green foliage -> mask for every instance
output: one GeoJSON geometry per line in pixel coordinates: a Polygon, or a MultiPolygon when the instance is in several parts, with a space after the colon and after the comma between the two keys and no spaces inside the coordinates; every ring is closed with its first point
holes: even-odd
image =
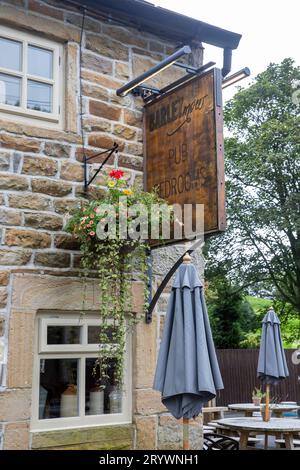
{"type": "Polygon", "coordinates": [[[230,348],[237,348],[239,347],[243,337],[243,320],[242,311],[244,302],[242,294],[235,289],[226,278],[220,278],[210,283],[206,295],[210,320],[215,344],[217,348],[223,349],[230,348]]]}
{"type": "MultiPolygon", "coordinates": [[[[136,239],[132,239],[126,231],[126,235],[123,239],[119,230],[121,225],[120,220],[124,215],[129,225],[135,222],[135,215],[128,216],[128,212],[133,205],[138,203],[143,205],[150,221],[151,208],[153,204],[167,204],[164,200],[159,198],[156,191],[145,192],[136,187],[129,188],[123,178],[123,171],[114,169],[107,180],[107,190],[102,199],[88,201],[75,210],[68,223],[67,230],[80,241],[82,274],[85,279],[89,276],[97,274],[99,280],[100,312],[99,345],[99,357],[98,362],[100,373],[100,380],[104,384],[108,376],[112,360],[115,364],[115,371],[113,379],[115,385],[121,386],[123,380],[124,352],[127,332],[129,332],[138,320],[132,310],[132,278],[144,281],[146,294],[146,278],[147,262],[146,253],[149,248],[148,237],[136,239]],[[100,226],[104,234],[111,224],[116,228],[112,238],[98,239],[97,234],[100,226]],[[106,210],[109,204],[113,209],[113,214],[106,210]],[[123,201],[126,196],[126,205],[123,201]]],[[[158,212],[156,216],[160,225],[162,222],[162,213],[158,212]]],[[[151,224],[147,229],[151,230],[151,224]]]]}
{"type": "Polygon", "coordinates": [[[260,344],[261,332],[261,322],[268,309],[272,306],[275,310],[281,322],[281,335],[284,348],[295,348],[299,347],[300,341],[300,320],[298,312],[289,304],[278,300],[274,301],[251,296],[247,296],[246,299],[253,309],[256,320],[256,327],[246,333],[244,338],[241,343],[241,347],[250,348],[258,348],[260,344]]]}
{"type": "Polygon", "coordinates": [[[256,386],[252,392],[252,397],[256,397],[261,398],[261,399],[265,397],[265,393],[262,390],[260,386],[258,389],[256,386]]]}
{"type": "Polygon", "coordinates": [[[300,68],[295,66],[291,59],[286,59],[280,64],[271,64],[264,72],[260,74],[249,88],[239,91],[225,107],[225,121],[231,134],[226,140],[225,151],[225,162],[227,178],[227,200],[228,230],[221,236],[210,239],[208,250],[208,266],[217,270],[219,265],[226,266],[227,277],[236,285],[258,291],[262,288],[272,292],[275,297],[288,304],[299,314],[300,310],[300,112],[300,107],[292,102],[293,85],[300,80],[300,68]]]}

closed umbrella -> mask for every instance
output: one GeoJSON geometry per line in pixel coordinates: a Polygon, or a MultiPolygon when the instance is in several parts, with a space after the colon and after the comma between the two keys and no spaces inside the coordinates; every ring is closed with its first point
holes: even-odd
{"type": "Polygon", "coordinates": [[[262,320],[262,332],[259,355],[257,372],[258,376],[262,383],[266,384],[266,405],[265,420],[269,421],[269,403],[270,385],[275,384],[284,379],[289,375],[286,359],[282,343],[280,329],[280,322],[274,310],[271,307],[262,320]]]}
{"type": "Polygon", "coordinates": [[[169,300],[163,334],[157,364],[153,388],[161,392],[163,403],[174,417],[178,419],[183,418],[184,442],[184,448],[189,449],[188,436],[188,419],[197,417],[202,410],[203,404],[216,396],[216,391],[223,388],[223,384],[219,368],[212,336],[203,291],[203,286],[194,266],[190,263],[191,259],[189,255],[185,255],[183,262],[177,272],[169,300]]]}

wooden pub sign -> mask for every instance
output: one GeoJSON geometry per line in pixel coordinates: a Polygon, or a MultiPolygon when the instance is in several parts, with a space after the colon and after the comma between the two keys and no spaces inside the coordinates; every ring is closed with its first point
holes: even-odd
{"type": "MultiPolygon", "coordinates": [[[[222,231],[226,229],[224,165],[223,123],[221,77],[221,70],[213,69],[200,76],[196,77],[168,93],[145,105],[145,143],[146,153],[144,179],[145,190],[150,190],[154,187],[158,187],[160,196],[172,204],[204,204],[204,234],[206,235],[222,231]]],[[[174,242],[179,240],[169,240],[174,242]]]]}

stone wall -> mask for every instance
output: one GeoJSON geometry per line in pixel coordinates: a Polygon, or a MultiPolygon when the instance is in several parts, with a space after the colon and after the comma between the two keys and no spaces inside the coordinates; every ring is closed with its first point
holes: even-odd
{"type": "MultiPolygon", "coordinates": [[[[116,95],[116,89],[173,51],[175,44],[149,34],[86,17],[81,52],[82,117],[83,134],[80,125],[80,31],[83,15],[74,8],[66,7],[63,1],[8,0],[0,2],[0,24],[25,31],[60,42],[64,47],[64,73],[65,89],[63,130],[47,129],[44,125],[15,122],[12,115],[0,121],[0,316],[0,409],[0,430],[3,434],[2,444],[5,449],[30,448],[29,428],[31,395],[30,386],[10,379],[18,376],[18,358],[11,346],[15,329],[12,319],[13,292],[18,297],[13,276],[22,275],[50,276],[54,283],[58,276],[61,281],[78,277],[80,255],[76,242],[64,229],[69,212],[83,200],[82,136],[88,156],[110,147],[117,141],[120,149],[119,163],[126,173],[128,180],[142,184],[143,152],[142,99],[131,95],[121,98],[116,95]]],[[[159,395],[151,389],[160,334],[163,322],[165,294],[151,325],[139,323],[134,344],[134,386],[133,399],[134,407],[132,445],[138,448],[168,447],[168,438],[164,437],[163,427],[168,431],[177,425],[171,422],[160,402],[159,395]]],[[[153,84],[161,86],[175,80],[183,73],[180,69],[173,67],[155,77],[153,84]]],[[[177,255],[176,250],[169,248],[165,255],[167,262],[157,266],[155,273],[157,282],[166,267],[177,255]]],[[[15,312],[15,319],[26,322],[21,325],[33,341],[32,321],[30,315],[22,319],[21,312],[15,312]]],[[[99,174],[92,189],[96,195],[102,192],[103,177],[99,174]]],[[[30,359],[23,365],[30,378],[32,365],[30,359]]],[[[96,161],[88,167],[90,177],[97,167],[96,161]]],[[[42,286],[32,302],[44,295],[42,286]]],[[[20,346],[26,353],[27,343],[20,346]]],[[[33,316],[36,311],[33,305],[30,310],[33,316]]],[[[172,437],[170,447],[175,446],[172,437]]],[[[20,333],[19,342],[24,337],[20,333]]],[[[80,447],[78,440],[74,444],[80,447]]]]}

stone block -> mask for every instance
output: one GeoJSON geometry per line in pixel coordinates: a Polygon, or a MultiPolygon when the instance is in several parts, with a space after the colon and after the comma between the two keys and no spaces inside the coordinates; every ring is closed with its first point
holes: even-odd
{"type": "Polygon", "coordinates": [[[1,134],[0,137],[0,148],[8,148],[24,152],[39,152],[40,148],[40,142],[36,140],[29,139],[22,137],[16,136],[9,134],[1,134]]]}
{"type": "MultiPolygon", "coordinates": [[[[28,274],[24,277],[21,273],[14,276],[13,291],[13,308],[27,312],[45,308],[45,306],[51,306],[55,310],[64,310],[75,311],[82,308],[82,302],[84,297],[85,287],[82,279],[75,279],[46,275],[40,275],[28,274]]],[[[98,288],[98,280],[91,280],[86,282],[86,310],[98,310],[100,307],[98,296],[94,295],[98,288]]]]}
{"type": "Polygon", "coordinates": [[[77,97],[79,88],[78,65],[79,49],[78,44],[72,44],[68,43],[66,48],[67,50],[66,59],[67,83],[65,96],[66,112],[66,130],[76,133],[77,132],[78,120],[77,97]]]}
{"type": "Polygon", "coordinates": [[[143,156],[143,145],[140,143],[136,143],[128,142],[126,146],[126,152],[129,154],[136,156],[143,156]]]}
{"type": "MultiPolygon", "coordinates": [[[[113,64],[111,60],[106,59],[97,57],[96,55],[86,52],[85,51],[82,55],[82,67],[88,69],[89,69],[89,74],[91,70],[92,71],[102,74],[106,74],[111,75],[113,71],[113,64]]],[[[82,77],[84,78],[88,72],[84,71],[82,73],[82,77]]]]}
{"type": "Polygon", "coordinates": [[[44,157],[41,158],[37,157],[24,157],[22,169],[23,174],[33,175],[50,176],[54,176],[57,172],[57,162],[52,159],[44,157]]]}
{"type": "Polygon", "coordinates": [[[43,2],[36,0],[29,0],[28,5],[29,10],[31,10],[39,14],[53,18],[63,21],[64,17],[64,12],[55,8],[53,8],[43,2]]]}
{"type": "Polygon", "coordinates": [[[165,406],[162,404],[161,399],[160,393],[154,390],[150,389],[138,389],[134,391],[135,403],[135,412],[140,415],[151,415],[162,412],[165,412],[166,410],[165,406]]]}
{"type": "Polygon", "coordinates": [[[110,57],[108,58],[119,60],[128,61],[129,57],[129,48],[119,42],[115,41],[108,37],[91,34],[87,33],[86,38],[86,48],[103,56],[110,57]]]}
{"type": "Polygon", "coordinates": [[[15,229],[6,229],[5,243],[9,246],[14,246],[28,248],[45,248],[50,247],[51,243],[51,238],[49,234],[35,230],[15,229]]]}
{"type": "MultiPolygon", "coordinates": [[[[90,70],[83,69],[82,72],[82,79],[85,80],[89,81],[108,89],[115,90],[120,87],[121,87],[124,82],[114,79],[109,76],[103,75],[98,74],[101,73],[106,73],[110,75],[112,72],[112,68],[111,68],[110,72],[102,72],[97,70],[95,71],[99,73],[94,73],[94,69],[90,70]]],[[[103,64],[103,59],[99,60],[97,57],[97,63],[103,64]]],[[[111,66],[112,67],[112,63],[108,62],[111,66]]],[[[95,55],[91,57],[95,58],[95,55]]],[[[93,68],[91,67],[86,67],[89,68],[93,68]]]]}
{"type": "Polygon", "coordinates": [[[35,254],[34,263],[35,265],[53,267],[61,268],[65,268],[70,267],[70,254],[68,253],[62,252],[58,252],[54,251],[52,252],[48,251],[50,252],[43,252],[37,253],[35,254]]]}
{"type": "Polygon", "coordinates": [[[31,388],[24,389],[18,388],[20,389],[8,390],[0,393],[0,421],[8,422],[13,421],[21,421],[26,420],[30,418],[31,396],[31,388]]]}
{"type": "Polygon", "coordinates": [[[122,125],[123,124],[115,124],[114,127],[113,133],[117,136],[123,138],[127,140],[132,140],[135,138],[136,134],[136,130],[130,127],[122,125]]]}
{"type": "Polygon", "coordinates": [[[119,166],[139,171],[143,171],[143,159],[140,157],[136,157],[129,155],[124,154],[120,154],[119,157],[119,166]]]}
{"type": "Polygon", "coordinates": [[[28,263],[31,257],[31,253],[27,251],[21,250],[22,251],[5,250],[3,248],[0,252],[1,265],[6,266],[17,266],[24,265],[28,263]]]}
{"type": "Polygon", "coordinates": [[[127,80],[130,78],[130,74],[129,63],[117,62],[115,64],[115,73],[116,77],[122,80],[127,80]]]}
{"type": "MultiPolygon", "coordinates": [[[[30,311],[22,312],[17,312],[13,311],[10,318],[9,329],[8,371],[7,384],[9,388],[23,388],[30,387],[32,383],[33,357],[33,347],[34,337],[33,333],[34,329],[34,319],[35,313],[30,313],[30,311]]],[[[20,415],[20,409],[17,413],[16,419],[25,419],[30,416],[30,405],[31,389],[24,391],[22,397],[28,401],[25,407],[22,403],[22,408],[24,415],[20,415]]],[[[12,400],[13,400],[18,398],[18,394],[11,394],[12,400]]]]}
{"type": "Polygon", "coordinates": [[[8,285],[9,279],[9,271],[0,271],[0,286],[4,286],[8,285]]]}
{"type": "Polygon", "coordinates": [[[80,207],[81,200],[80,199],[68,198],[61,198],[54,200],[54,208],[57,213],[62,214],[68,213],[73,211],[79,207],[80,207]]]}
{"type": "Polygon", "coordinates": [[[6,308],[7,299],[7,295],[8,296],[6,287],[0,287],[0,309],[2,309],[6,308]]]}
{"type": "MultiPolygon", "coordinates": [[[[86,16],[85,19],[84,26],[86,31],[94,32],[96,33],[100,33],[101,31],[101,22],[93,19],[86,16]]],[[[82,24],[82,14],[77,14],[70,12],[66,12],[65,17],[66,22],[78,27],[79,28],[81,28],[82,24]]]]}
{"type": "Polygon", "coordinates": [[[67,195],[71,193],[72,189],[71,184],[65,182],[48,179],[41,178],[37,179],[33,178],[32,181],[32,191],[59,197],[67,195]]]}
{"type": "Polygon", "coordinates": [[[22,176],[10,174],[0,174],[0,189],[13,190],[27,190],[28,188],[28,182],[27,178],[22,176]]]}
{"type": "Polygon", "coordinates": [[[126,28],[113,25],[103,24],[103,33],[111,38],[116,40],[124,44],[133,45],[138,47],[147,49],[148,45],[148,40],[144,38],[139,34],[137,34],[136,30],[132,29],[131,30],[126,28]]]}
{"type": "Polygon", "coordinates": [[[156,319],[154,316],[151,324],[147,324],[143,321],[139,322],[136,327],[134,338],[134,349],[135,351],[133,365],[134,371],[133,375],[134,385],[135,388],[151,388],[153,383],[153,378],[155,373],[157,350],[157,326],[156,319]]]}
{"type": "Polygon", "coordinates": [[[70,151],[71,147],[69,145],[51,142],[47,142],[45,143],[44,152],[45,154],[56,158],[69,158],[70,156],[70,151]]]}
{"type": "Polygon", "coordinates": [[[143,124],[143,115],[141,112],[129,110],[130,109],[126,109],[125,111],[124,109],[124,122],[128,125],[140,128],[142,128],[143,124]]]}
{"type": "Polygon", "coordinates": [[[75,250],[79,250],[80,248],[80,244],[72,235],[66,234],[56,234],[54,238],[54,244],[56,248],[60,249],[75,250]]]}
{"type": "MultiPolygon", "coordinates": [[[[6,321],[5,317],[1,315],[0,318],[0,337],[4,335],[5,333],[5,321],[6,321]]],[[[0,431],[1,433],[1,429],[0,431]]]]}
{"type": "Polygon", "coordinates": [[[121,120],[120,119],[121,113],[121,109],[114,106],[110,105],[100,102],[91,100],[89,106],[89,110],[92,115],[98,116],[107,119],[117,121],[121,120]]]}
{"type": "MultiPolygon", "coordinates": [[[[89,132],[110,132],[111,130],[112,125],[110,121],[104,119],[93,117],[95,118],[87,117],[89,118],[84,118],[83,123],[84,129],[89,132]]],[[[76,156],[78,152],[82,152],[82,148],[77,148],[76,151],[76,156]]]]}
{"type": "Polygon", "coordinates": [[[104,101],[108,101],[109,97],[109,93],[108,92],[105,88],[91,84],[91,83],[84,82],[82,88],[83,95],[86,96],[96,99],[104,101]]]}
{"type": "Polygon", "coordinates": [[[53,231],[57,230],[61,230],[63,226],[63,218],[60,216],[52,214],[32,213],[24,213],[25,221],[25,226],[33,227],[39,229],[44,229],[53,231]]]}
{"type": "MultiPolygon", "coordinates": [[[[121,152],[124,148],[124,143],[115,138],[115,140],[112,136],[100,134],[96,133],[98,134],[91,134],[88,139],[88,144],[91,146],[106,149],[112,148],[115,142],[119,143],[119,148],[121,152]]],[[[97,160],[93,160],[93,162],[97,162],[97,160]]],[[[103,157],[103,155],[99,157],[103,157]]]]}
{"type": "Polygon", "coordinates": [[[80,164],[67,161],[63,161],[61,164],[60,177],[62,179],[70,181],[83,181],[84,173],[83,165],[80,164]]]}
{"type": "Polygon", "coordinates": [[[51,205],[51,199],[45,196],[29,193],[23,193],[21,194],[9,194],[8,196],[9,206],[11,207],[23,209],[28,209],[46,211],[50,209],[51,205]]]}
{"type": "Polygon", "coordinates": [[[0,120],[0,128],[8,132],[18,134],[25,135],[29,137],[36,137],[40,139],[50,139],[72,143],[81,143],[81,136],[70,132],[61,131],[47,128],[43,128],[36,126],[32,126],[21,123],[5,120],[0,120]]]}
{"type": "Polygon", "coordinates": [[[0,171],[9,171],[10,165],[11,156],[9,153],[5,153],[1,152],[0,155],[0,171]]]}
{"type": "Polygon", "coordinates": [[[21,225],[21,213],[18,211],[13,210],[9,209],[0,208],[0,224],[7,225],[21,225]]]}
{"type": "Polygon", "coordinates": [[[19,27],[22,25],[24,29],[41,34],[44,36],[57,40],[59,39],[63,41],[73,41],[79,43],[80,39],[80,30],[77,28],[65,23],[64,25],[59,21],[48,16],[44,17],[36,13],[32,14],[21,10],[17,10],[14,6],[1,6],[0,19],[4,22],[19,27]]]}
{"type": "Polygon", "coordinates": [[[29,422],[19,422],[15,423],[9,423],[5,425],[4,440],[4,450],[28,450],[29,446],[29,422]]]}
{"type": "Polygon", "coordinates": [[[135,417],[136,431],[137,431],[136,438],[136,450],[155,450],[157,447],[157,420],[158,420],[157,416],[149,416],[145,417],[138,416],[135,417]]]}
{"type": "Polygon", "coordinates": [[[119,449],[132,448],[133,436],[133,427],[130,423],[123,425],[118,425],[84,428],[77,428],[53,431],[41,432],[36,432],[32,433],[32,449],[54,449],[62,448],[87,450],[92,448],[95,449],[94,445],[91,448],[91,444],[97,444],[99,449],[119,449]]]}

